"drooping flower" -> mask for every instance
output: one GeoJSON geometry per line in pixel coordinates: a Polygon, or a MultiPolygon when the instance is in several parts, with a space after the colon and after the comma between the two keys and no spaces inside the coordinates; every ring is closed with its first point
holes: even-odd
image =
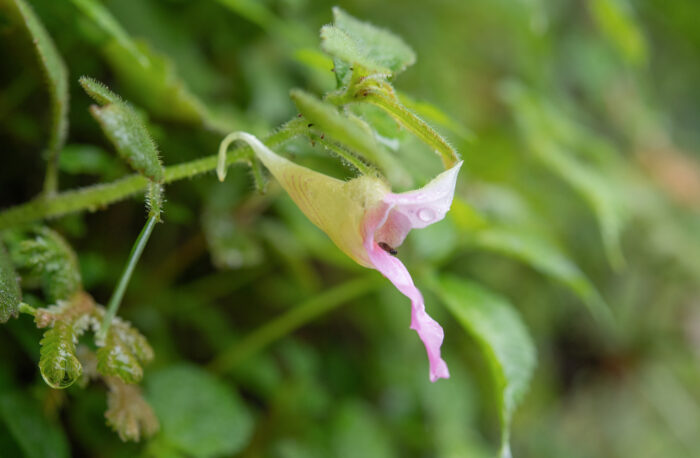
{"type": "Polygon", "coordinates": [[[306,216],[318,227],[325,232],[340,249],[358,263],[366,267],[376,269],[392,282],[399,291],[410,299],[412,304],[411,329],[415,330],[425,345],[430,365],[430,381],[449,377],[449,371],[440,354],[440,349],[444,336],[442,327],[427,314],[422,295],[415,285],[405,266],[395,255],[394,248],[400,246],[412,228],[420,229],[442,220],[451,206],[458,173],[462,162],[443,172],[422,188],[404,193],[393,193],[380,178],[364,175],[345,182],[296,164],[274,153],[254,136],[243,131],[229,134],[221,144],[217,172],[220,180],[224,179],[226,171],[226,151],[229,144],[240,139],[250,145],[259,159],[264,164],[306,216]]]}

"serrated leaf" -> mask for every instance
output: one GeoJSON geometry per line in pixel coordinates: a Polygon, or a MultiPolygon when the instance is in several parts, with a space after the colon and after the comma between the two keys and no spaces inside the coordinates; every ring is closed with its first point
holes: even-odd
{"type": "Polygon", "coordinates": [[[612,318],[609,308],[594,286],[578,267],[553,243],[547,239],[532,232],[492,226],[475,232],[473,241],[480,248],[500,253],[522,261],[544,274],[551,277],[565,285],[581,298],[595,318],[608,324],[612,318]]]}
{"type": "Polygon", "coordinates": [[[164,172],[156,146],[136,112],[127,103],[111,103],[102,107],[94,105],[90,107],[90,111],[93,116],[100,124],[104,133],[114,145],[119,155],[136,171],[147,177],[151,180],[160,183],[164,178],[164,172]]]}
{"type": "Polygon", "coordinates": [[[70,451],[68,441],[60,426],[48,420],[42,411],[42,407],[27,395],[17,392],[4,394],[0,398],[0,416],[8,429],[19,445],[26,458],[70,458],[70,451]]]}
{"type": "Polygon", "coordinates": [[[46,227],[38,227],[27,231],[16,231],[12,237],[15,241],[14,246],[9,244],[15,265],[20,270],[24,270],[40,277],[41,285],[49,303],[56,303],[61,300],[67,300],[82,288],[80,273],[77,257],[67,242],[56,232],[46,227]]]}
{"type": "Polygon", "coordinates": [[[141,365],[150,362],[154,355],[152,348],[144,336],[127,322],[118,318],[114,318],[108,332],[103,345],[97,351],[97,370],[101,375],[118,377],[126,383],[137,383],[143,378],[143,370],[141,365]]]}
{"type": "Polygon", "coordinates": [[[502,433],[501,457],[510,457],[509,443],[511,419],[516,407],[527,391],[536,363],[536,349],[518,313],[506,299],[491,292],[476,283],[456,277],[445,275],[431,282],[431,288],[440,298],[460,323],[475,339],[481,347],[490,366],[498,389],[499,405],[502,433]]]}
{"type": "Polygon", "coordinates": [[[76,328],[66,321],[57,321],[52,328],[46,331],[40,343],[41,347],[39,366],[42,377],[49,386],[56,389],[63,389],[68,387],[80,378],[82,371],[82,367],[77,357],[75,345],[79,335],[76,328]]]}
{"type": "Polygon", "coordinates": [[[410,177],[398,160],[389,153],[378,143],[371,128],[357,117],[352,117],[342,114],[332,105],[318,99],[312,95],[300,90],[292,90],[290,96],[302,115],[326,136],[345,145],[355,152],[376,165],[383,171],[393,183],[407,185],[411,182],[410,177]]]}
{"type": "Polygon", "coordinates": [[[178,450],[195,457],[231,456],[237,453],[249,442],[253,429],[253,420],[249,411],[234,391],[220,380],[199,368],[191,365],[175,365],[150,375],[147,381],[147,397],[154,409],[161,423],[162,438],[178,450]]]}
{"type": "MultiPolygon", "coordinates": [[[[329,54],[348,63],[361,66],[363,70],[370,74],[380,73],[391,75],[398,74],[414,63],[416,59],[415,53],[402,39],[390,32],[365,22],[359,21],[336,6],[333,10],[334,16],[334,24],[325,26],[321,29],[322,49],[329,54]]],[[[343,72],[342,68],[336,68],[336,72],[343,72]]],[[[343,79],[344,75],[337,73],[339,78],[343,79]]]]}
{"type": "Polygon", "coordinates": [[[21,301],[21,290],[19,286],[17,275],[13,266],[9,255],[6,250],[2,240],[0,240],[0,323],[5,323],[12,317],[17,317],[19,305],[21,301]]]}
{"type": "Polygon", "coordinates": [[[121,440],[138,442],[142,438],[152,437],[159,429],[159,423],[151,407],[142,396],[141,388],[136,385],[127,384],[115,377],[109,377],[105,380],[109,388],[107,399],[108,409],[105,414],[109,426],[118,433],[121,440]]]}
{"type": "Polygon", "coordinates": [[[13,0],[33,41],[49,84],[49,92],[51,99],[52,125],[48,148],[49,171],[46,178],[45,189],[50,192],[56,191],[57,185],[57,171],[59,154],[66,140],[68,125],[69,93],[68,88],[68,72],[66,66],[48,33],[28,3],[23,0],[13,0]]]}

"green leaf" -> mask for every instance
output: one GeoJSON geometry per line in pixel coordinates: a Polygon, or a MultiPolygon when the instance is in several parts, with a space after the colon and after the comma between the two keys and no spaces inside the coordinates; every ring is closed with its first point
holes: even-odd
{"type": "Polygon", "coordinates": [[[18,443],[26,458],[70,458],[69,445],[64,433],[58,425],[50,421],[44,416],[41,406],[26,395],[16,392],[4,394],[0,398],[0,416],[4,421],[7,428],[18,443]]]}
{"type": "Polygon", "coordinates": [[[205,124],[209,127],[222,132],[230,133],[231,127],[225,123],[213,118],[204,105],[188,88],[183,80],[178,76],[173,63],[166,56],[156,52],[144,43],[136,43],[142,55],[146,56],[148,64],[144,65],[130,52],[117,41],[113,40],[106,45],[103,50],[119,81],[131,98],[155,116],[161,119],[197,124],[205,124]]]}
{"type": "Polygon", "coordinates": [[[397,457],[388,439],[389,435],[384,431],[378,418],[369,405],[356,401],[347,401],[339,406],[335,407],[335,417],[333,421],[331,438],[333,451],[332,456],[342,458],[363,458],[367,457],[380,458],[397,457]]]}
{"type": "Polygon", "coordinates": [[[100,107],[94,105],[90,107],[90,111],[93,116],[100,124],[104,133],[114,145],[119,155],[135,170],[153,181],[160,183],[164,178],[164,172],[156,146],[138,115],[127,103],[117,102],[100,107]]]}
{"type": "Polygon", "coordinates": [[[612,316],[609,308],[594,286],[578,267],[553,242],[535,233],[501,227],[490,226],[475,233],[473,241],[480,248],[509,256],[524,262],[545,275],[549,276],[565,285],[581,298],[595,318],[605,323],[610,323],[612,316]]]}
{"type": "MultiPolygon", "coordinates": [[[[322,49],[332,56],[354,65],[360,65],[367,73],[380,73],[390,75],[398,74],[414,63],[416,59],[415,53],[402,39],[392,33],[365,22],[359,21],[336,6],[333,10],[334,16],[334,24],[325,26],[321,29],[322,49]]],[[[342,80],[344,75],[337,75],[342,80]]],[[[336,68],[337,73],[343,70],[336,68]]]]}
{"type": "Polygon", "coordinates": [[[113,92],[103,83],[87,76],[82,76],[78,79],[80,84],[88,95],[92,98],[101,106],[107,105],[113,103],[121,103],[124,101],[118,95],[113,92]]]}
{"type": "Polygon", "coordinates": [[[147,381],[147,396],[161,423],[162,438],[175,448],[193,457],[229,456],[238,453],[249,442],[253,429],[253,420],[250,413],[238,396],[229,386],[201,369],[190,365],[175,365],[150,375],[147,381]]]}
{"type": "Polygon", "coordinates": [[[97,370],[102,375],[118,377],[126,383],[137,383],[143,378],[143,370],[141,365],[152,361],[154,355],[153,350],[145,337],[136,329],[127,322],[115,317],[112,322],[103,344],[97,351],[97,370]]]}
{"type": "Polygon", "coordinates": [[[66,321],[56,321],[51,329],[46,331],[40,343],[41,347],[39,366],[42,377],[49,386],[56,389],[63,389],[68,387],[80,378],[82,371],[82,367],[77,357],[75,345],[79,335],[84,329],[75,327],[66,321]]]}
{"type": "Polygon", "coordinates": [[[457,277],[446,275],[432,281],[431,288],[441,299],[460,323],[475,339],[481,347],[490,366],[498,389],[502,434],[501,457],[510,457],[509,444],[511,418],[515,409],[526,393],[536,364],[536,349],[518,313],[508,301],[477,284],[457,277]]]}
{"type": "Polygon", "coordinates": [[[52,193],[56,191],[58,186],[57,170],[59,154],[66,140],[68,125],[69,93],[68,88],[68,72],[66,66],[48,33],[30,6],[23,0],[13,0],[32,39],[48,81],[49,93],[51,100],[52,124],[48,148],[48,165],[45,184],[45,191],[52,193]]]}
{"type": "Polygon", "coordinates": [[[132,40],[128,34],[114,18],[107,8],[100,3],[94,0],[72,0],[73,4],[81,10],[85,15],[89,17],[102,29],[119,43],[119,45],[129,52],[142,66],[147,66],[149,62],[148,57],[143,54],[132,40]]]}
{"type": "Polygon", "coordinates": [[[291,97],[302,115],[317,129],[326,136],[345,145],[365,159],[377,165],[388,177],[391,181],[397,184],[410,184],[410,177],[397,159],[390,154],[378,143],[371,128],[357,117],[350,117],[342,114],[332,105],[318,99],[312,95],[300,90],[292,90],[291,97]]]}
{"type": "Polygon", "coordinates": [[[5,323],[12,317],[17,317],[19,305],[21,301],[21,292],[18,281],[18,278],[8,254],[1,239],[0,241],[0,323],[5,323]]]}
{"type": "Polygon", "coordinates": [[[634,65],[641,65],[646,63],[648,54],[646,41],[636,22],[628,0],[594,0],[587,3],[592,15],[600,30],[615,47],[625,60],[634,65]]]}
{"type": "Polygon", "coordinates": [[[571,141],[580,138],[580,133],[564,113],[545,103],[544,99],[517,83],[509,83],[505,86],[504,95],[513,108],[520,128],[531,150],[543,164],[561,177],[584,199],[596,215],[600,229],[604,247],[610,263],[614,268],[619,269],[625,265],[620,240],[623,227],[624,214],[622,198],[615,183],[596,169],[592,164],[585,162],[575,155],[576,149],[581,149],[581,145],[571,141]]]}
{"type": "Polygon", "coordinates": [[[8,242],[13,261],[18,270],[24,270],[36,276],[40,277],[41,285],[49,303],[54,303],[71,298],[75,293],[82,289],[82,284],[77,257],[68,243],[56,232],[46,227],[37,227],[27,231],[15,231],[8,242]]]}

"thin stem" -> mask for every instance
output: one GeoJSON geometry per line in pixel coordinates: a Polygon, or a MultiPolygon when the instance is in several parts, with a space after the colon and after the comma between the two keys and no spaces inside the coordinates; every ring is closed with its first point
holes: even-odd
{"type": "MultiPolygon", "coordinates": [[[[76,190],[68,191],[52,196],[41,196],[31,201],[0,212],[0,230],[48,218],[58,217],[70,213],[87,210],[94,211],[121,200],[146,189],[149,181],[142,176],[134,174],[110,183],[96,185],[76,190]]],[[[216,170],[217,156],[213,155],[185,163],[166,167],[164,184],[216,170]]],[[[272,148],[292,139],[301,133],[303,124],[295,119],[287,123],[263,141],[268,146],[272,148]]],[[[238,146],[233,152],[229,153],[226,162],[230,164],[252,155],[252,150],[248,147],[238,146]]]]}
{"type": "Polygon", "coordinates": [[[324,292],[295,307],[291,310],[257,329],[240,341],[236,342],[223,351],[209,364],[209,368],[216,372],[225,372],[231,369],[244,360],[260,351],[267,346],[323,314],[341,305],[366,294],[377,288],[384,283],[382,277],[372,274],[351,280],[324,292]]]}
{"type": "Polygon", "coordinates": [[[362,101],[373,104],[384,110],[398,122],[412,132],[437,152],[440,156],[446,168],[450,168],[456,164],[460,159],[455,149],[439,134],[423,120],[397,100],[384,89],[377,87],[370,87],[364,92],[362,101]]]}
{"type": "Polygon", "coordinates": [[[109,301],[106,312],[103,318],[101,328],[97,336],[97,341],[104,341],[108,330],[112,320],[115,317],[122,299],[134,270],[149,239],[158,218],[154,215],[149,217],[144,227],[140,233],[133,246],[128,259],[127,264],[115,289],[109,301]]]}
{"type": "Polygon", "coordinates": [[[361,159],[338,144],[321,137],[315,138],[327,149],[345,161],[362,174],[372,176],[377,175],[377,171],[362,161],[361,159]]]}

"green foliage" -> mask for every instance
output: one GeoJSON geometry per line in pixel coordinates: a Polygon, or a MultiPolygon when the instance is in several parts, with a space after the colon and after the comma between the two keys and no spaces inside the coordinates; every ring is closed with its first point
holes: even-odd
{"type": "Polygon", "coordinates": [[[502,435],[501,457],[510,457],[510,425],[513,413],[527,391],[536,363],[536,353],[534,345],[518,314],[507,300],[470,281],[451,276],[444,276],[436,281],[431,287],[466,330],[470,333],[482,348],[493,374],[498,390],[502,435]]]}
{"type": "Polygon", "coordinates": [[[630,4],[627,0],[594,0],[588,4],[594,19],[601,30],[619,51],[623,58],[633,65],[644,65],[647,60],[647,51],[645,39],[634,20],[630,4]]]}
{"type": "Polygon", "coordinates": [[[55,192],[58,186],[57,170],[59,154],[66,140],[68,125],[69,94],[68,89],[68,72],[66,66],[50,36],[29,4],[24,0],[11,0],[19,12],[35,47],[48,81],[49,92],[51,99],[51,110],[52,114],[51,131],[48,147],[48,167],[44,189],[49,194],[55,192]]]}
{"type": "MultiPolygon", "coordinates": [[[[414,63],[416,59],[414,52],[403,40],[392,33],[356,19],[339,8],[333,8],[334,24],[325,26],[321,29],[322,49],[332,56],[358,67],[359,74],[372,74],[377,73],[391,76],[401,72],[414,63]]],[[[343,72],[344,67],[335,69],[341,82],[346,78],[343,72]]]]}
{"type": "Polygon", "coordinates": [[[70,298],[81,289],[81,278],[76,254],[62,237],[56,232],[44,226],[39,226],[26,231],[19,231],[11,235],[14,240],[10,246],[11,253],[15,264],[20,272],[25,271],[39,277],[42,290],[50,303],[55,303],[61,300],[66,300],[70,298]],[[16,236],[20,236],[17,244],[16,236]]]}
{"type": "MultiPolygon", "coordinates": [[[[341,114],[333,105],[320,101],[312,95],[300,90],[292,90],[291,97],[300,112],[309,122],[315,128],[331,139],[347,146],[362,158],[375,164],[388,176],[391,181],[406,185],[409,179],[402,165],[383,148],[374,137],[374,133],[369,126],[358,118],[341,114]]],[[[345,153],[341,157],[364,173],[370,172],[362,162],[358,163],[351,153],[345,153]]],[[[342,146],[332,151],[342,154],[342,146]]]]}
{"type": "Polygon", "coordinates": [[[114,145],[118,153],[133,169],[147,177],[151,180],[159,183],[164,180],[164,171],[155,145],[142,121],[133,108],[121,100],[103,85],[87,78],[82,78],[81,82],[88,93],[99,102],[108,103],[101,107],[95,105],[91,106],[90,111],[93,116],[100,124],[104,133],[114,145]]]}
{"type": "Polygon", "coordinates": [[[0,237],[0,323],[5,323],[12,317],[17,317],[19,305],[21,301],[21,291],[19,285],[17,276],[9,256],[0,237]]]}
{"type": "Polygon", "coordinates": [[[151,374],[147,381],[148,398],[161,423],[161,433],[165,441],[177,450],[194,457],[205,457],[235,454],[243,448],[251,437],[253,423],[251,415],[236,393],[218,379],[198,368],[190,365],[175,365],[151,374]]]}
{"type": "Polygon", "coordinates": [[[104,84],[92,78],[84,76],[80,76],[79,82],[85,92],[101,106],[104,106],[110,104],[123,103],[123,99],[113,92],[104,84]]]}
{"type": "Polygon", "coordinates": [[[360,458],[365,457],[388,458],[396,456],[380,423],[371,408],[365,404],[349,402],[338,406],[333,420],[332,433],[332,455],[341,458],[360,458]]]}
{"type": "Polygon", "coordinates": [[[553,243],[547,239],[535,233],[522,230],[514,230],[504,227],[490,227],[476,232],[473,241],[477,247],[506,255],[525,262],[537,270],[569,287],[589,308],[591,312],[602,324],[609,325],[612,315],[607,305],[591,282],[575,264],[553,243]]]}
{"type": "Polygon", "coordinates": [[[39,404],[26,394],[18,392],[11,392],[0,395],[0,416],[9,432],[19,445],[24,455],[28,458],[67,458],[71,456],[68,442],[60,426],[47,418],[39,404]]]}
{"type": "Polygon", "coordinates": [[[97,370],[101,375],[118,377],[126,383],[137,383],[143,378],[143,370],[141,365],[149,362],[153,359],[154,353],[146,338],[128,323],[116,317],[112,322],[104,342],[97,351],[97,370]]]}
{"type": "Polygon", "coordinates": [[[70,386],[79,379],[82,373],[82,367],[76,355],[76,345],[79,335],[85,330],[84,326],[80,326],[66,321],[57,321],[52,328],[46,331],[40,343],[41,347],[39,366],[44,381],[54,389],[63,389],[70,386]]]}

